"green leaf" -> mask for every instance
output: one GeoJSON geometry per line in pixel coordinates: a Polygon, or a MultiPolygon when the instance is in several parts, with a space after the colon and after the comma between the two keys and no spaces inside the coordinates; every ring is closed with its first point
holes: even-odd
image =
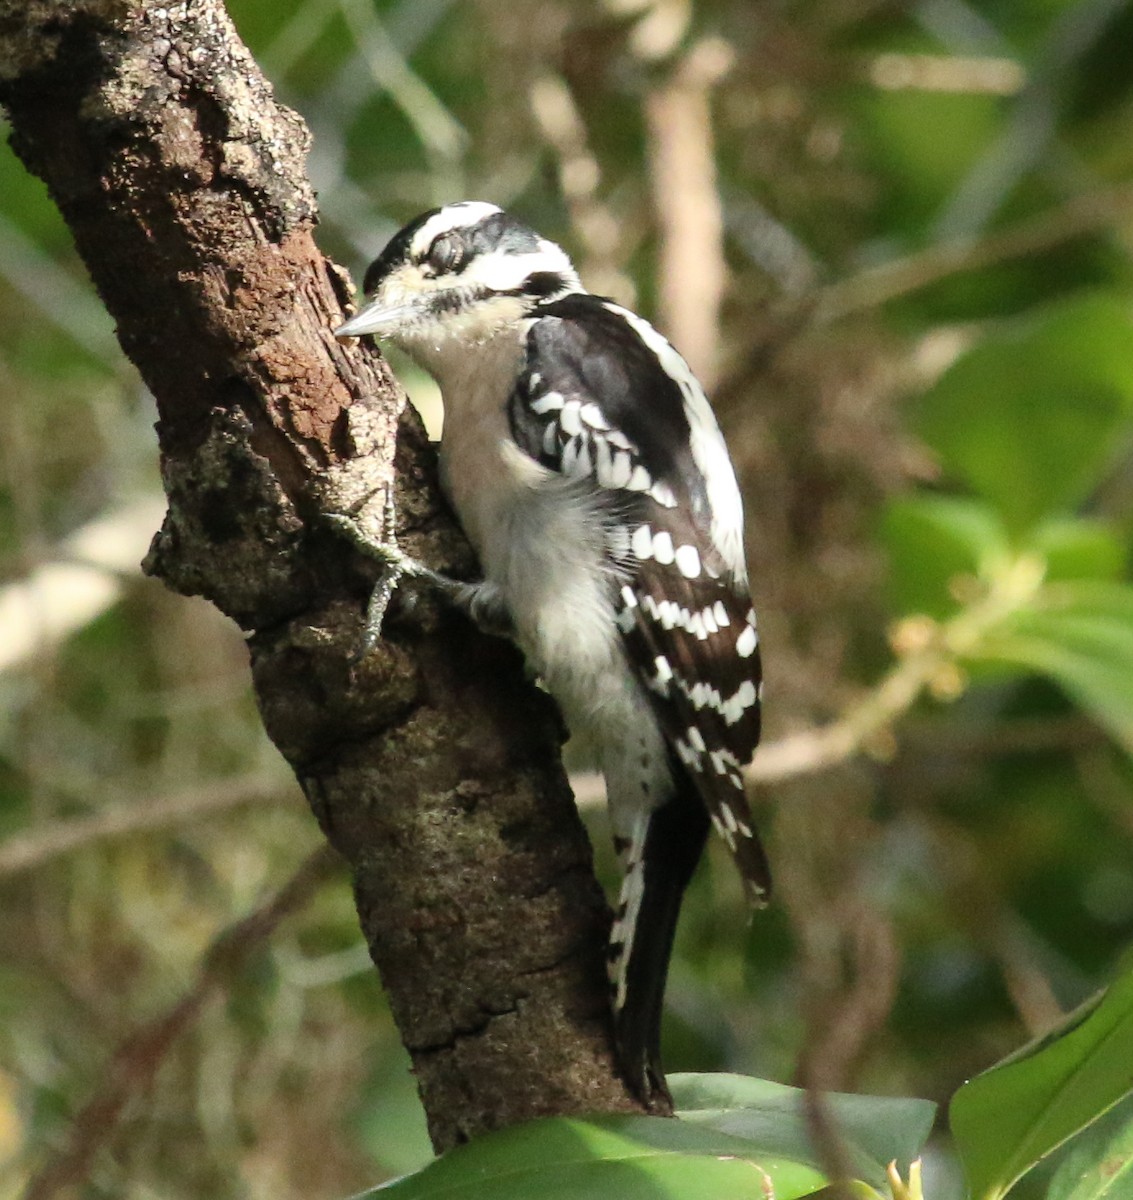
{"type": "Polygon", "coordinates": [[[1076,297],[1043,310],[1038,316],[999,329],[957,361],[921,400],[917,425],[948,471],[994,505],[1011,529],[1025,529],[1044,516],[1069,510],[1084,499],[1130,435],[1128,418],[1133,409],[1133,326],[1126,301],[1095,294],[1076,297]]]}
{"type": "Polygon", "coordinates": [[[890,559],[890,590],[895,610],[904,613],[924,613],[939,619],[951,615],[959,605],[949,592],[956,577],[982,575],[1009,552],[1008,536],[993,507],[980,500],[926,494],[896,499],[888,506],[882,528],[890,559]]]}
{"type": "Polygon", "coordinates": [[[1055,584],[1044,589],[1036,606],[1014,615],[999,632],[988,637],[978,650],[979,659],[1020,665],[1051,677],[1079,704],[1089,711],[1129,752],[1133,754],[1133,586],[1101,582],[1080,581],[1055,584]]]}
{"type": "Polygon", "coordinates": [[[951,1126],[974,1200],[999,1200],[1029,1168],[1128,1094],[1133,1086],[1133,968],[1129,964],[1105,994],[1088,1002],[1051,1033],[965,1084],[954,1096],[950,1108],[951,1126]]]}
{"type": "Polygon", "coordinates": [[[1116,581],[1123,575],[1126,562],[1126,553],[1117,530],[1098,520],[1080,518],[1056,517],[1043,522],[1031,532],[1024,547],[1040,556],[1046,561],[1046,578],[1053,581],[1089,579],[1116,581]]]}
{"type": "MultiPolygon", "coordinates": [[[[805,1091],[763,1079],[722,1073],[718,1074],[680,1074],[670,1077],[669,1084],[681,1118],[748,1140],[754,1145],[795,1160],[822,1165],[810,1137],[804,1110],[805,1091]]],[[[931,1130],[937,1105],[925,1100],[836,1093],[828,1093],[824,1098],[856,1170],[863,1180],[885,1188],[887,1164],[895,1159],[904,1169],[917,1157],[931,1130]]]]}
{"type": "MultiPolygon", "coordinates": [[[[677,1075],[669,1081],[681,1115],[679,1120],[642,1117],[549,1118],[487,1135],[434,1161],[421,1171],[375,1190],[391,1200],[529,1200],[565,1200],[585,1195],[616,1195],[621,1200],[654,1200],[660,1194],[697,1196],[697,1200],[731,1200],[738,1195],[763,1195],[770,1187],[777,1200],[812,1196],[829,1184],[808,1134],[801,1089],[736,1075],[677,1075]]],[[[863,1175],[854,1185],[864,1200],[879,1196],[869,1182],[885,1187],[885,1165],[895,1158],[905,1165],[917,1155],[931,1128],[935,1106],[926,1101],[832,1094],[826,1099],[855,1167],[863,1175]]]]}
{"type": "Polygon", "coordinates": [[[365,1194],[385,1200],[574,1200],[586,1196],[615,1196],[622,1200],[657,1200],[658,1195],[695,1196],[699,1200],[735,1200],[736,1196],[773,1194],[777,1200],[793,1200],[812,1195],[829,1181],[815,1167],[768,1153],[761,1153],[748,1141],[688,1122],[661,1118],[624,1116],[585,1119],[547,1118],[485,1135],[438,1158],[422,1170],[365,1194]]]}
{"type": "Polygon", "coordinates": [[[1129,1096],[1073,1139],[1069,1152],[1056,1171],[1048,1189],[1047,1200],[1122,1200],[1133,1194],[1133,1096],[1129,1096]]]}

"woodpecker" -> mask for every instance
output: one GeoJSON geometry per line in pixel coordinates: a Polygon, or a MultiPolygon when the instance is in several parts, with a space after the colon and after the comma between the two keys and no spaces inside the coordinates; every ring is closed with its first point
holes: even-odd
{"type": "Polygon", "coordinates": [[[623,875],[608,950],[616,1051],[627,1081],[646,1102],[667,1093],[659,1052],[662,1000],[680,903],[712,826],[728,845],[753,904],[765,903],[771,886],[768,865],[750,814],[741,774],[759,739],[761,686],[759,642],[744,553],[742,501],[725,443],[704,392],[681,355],[648,322],[612,301],[587,292],[565,252],[489,202],[463,201],[424,213],[396,234],[366,272],[362,309],[334,332],[341,339],[371,334],[408,352],[439,383],[445,411],[440,453],[441,483],[481,562],[483,582],[457,585],[405,559],[393,547],[368,547],[395,572],[428,575],[487,626],[509,631],[562,709],[569,728],[589,734],[605,777],[613,838],[623,875]]]}

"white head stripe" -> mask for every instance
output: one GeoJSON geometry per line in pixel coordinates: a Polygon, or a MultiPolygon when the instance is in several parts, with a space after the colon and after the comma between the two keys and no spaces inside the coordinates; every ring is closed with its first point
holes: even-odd
{"type": "Polygon", "coordinates": [[[473,258],[460,276],[461,283],[470,286],[483,286],[492,291],[503,292],[520,289],[530,274],[539,271],[554,272],[563,276],[569,289],[575,289],[580,285],[569,257],[556,245],[541,239],[537,250],[524,253],[484,254],[473,258]]]}
{"type": "Polygon", "coordinates": [[[491,215],[503,211],[497,206],[488,202],[476,201],[462,201],[445,206],[421,226],[412,238],[410,249],[412,255],[419,255],[424,253],[438,235],[449,230],[474,225],[491,215]]]}

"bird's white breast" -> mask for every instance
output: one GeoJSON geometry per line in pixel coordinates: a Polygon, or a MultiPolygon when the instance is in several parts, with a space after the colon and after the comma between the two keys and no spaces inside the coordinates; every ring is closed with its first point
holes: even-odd
{"type": "Polygon", "coordinates": [[[516,446],[510,432],[507,407],[523,353],[523,339],[513,331],[436,364],[446,411],[440,452],[442,482],[465,531],[479,555],[486,580],[497,587],[512,616],[520,646],[561,705],[572,728],[586,727],[597,734],[599,743],[623,750],[646,739],[638,753],[650,762],[647,774],[657,774],[655,795],[663,792],[664,753],[643,692],[627,665],[613,614],[613,569],[608,556],[599,493],[591,484],[570,479],[539,464],[516,446]]]}

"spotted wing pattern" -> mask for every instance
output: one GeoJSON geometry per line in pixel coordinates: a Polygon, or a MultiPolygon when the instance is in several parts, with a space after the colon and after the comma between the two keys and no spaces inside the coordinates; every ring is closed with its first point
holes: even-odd
{"type": "MultiPolygon", "coordinates": [[[[699,420],[701,436],[716,437],[729,474],[722,438],[708,409],[690,413],[688,369],[667,343],[661,343],[684,373],[679,379],[638,332],[643,323],[597,297],[577,293],[545,306],[529,331],[527,363],[509,407],[510,426],[519,445],[542,464],[565,475],[593,483],[609,499],[611,556],[621,568],[614,598],[616,616],[630,662],[647,688],[666,738],[702,798],[716,829],[729,845],[754,901],[762,901],[769,888],[769,870],[749,813],[741,775],[759,740],[761,681],[758,636],[742,561],[729,561],[728,548],[715,544],[709,498],[730,481],[705,480],[692,453],[692,426],[699,420]],[[712,427],[703,429],[707,410],[712,427]]],[[[740,503],[733,476],[734,504],[740,503]]]]}

